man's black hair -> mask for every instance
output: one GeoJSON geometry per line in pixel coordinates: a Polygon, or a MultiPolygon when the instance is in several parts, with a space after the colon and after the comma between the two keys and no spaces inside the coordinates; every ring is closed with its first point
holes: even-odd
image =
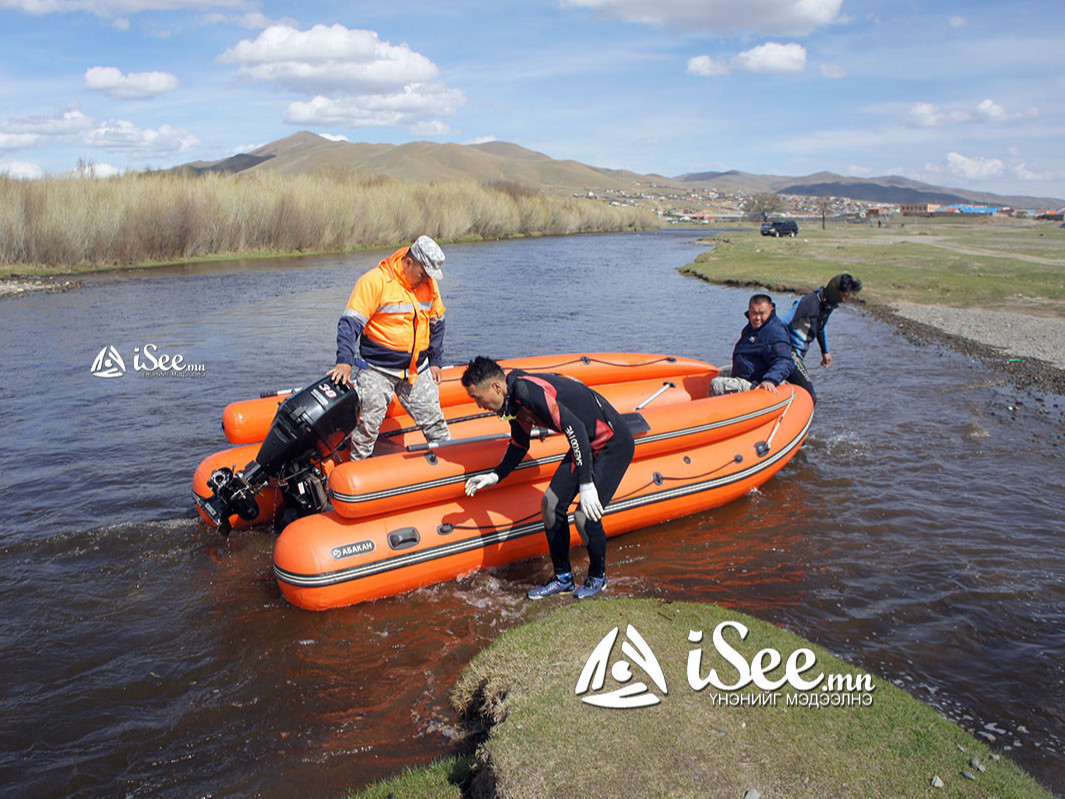
{"type": "Polygon", "coordinates": [[[467,388],[480,385],[486,381],[494,379],[506,380],[504,371],[500,365],[490,358],[483,356],[478,356],[468,362],[461,378],[462,385],[467,388]]]}
{"type": "Polygon", "coordinates": [[[749,304],[760,304],[764,303],[768,304],[772,307],[776,307],[775,306],[770,296],[766,294],[755,294],[749,299],[749,304]]]}
{"type": "Polygon", "coordinates": [[[862,287],[861,281],[848,273],[844,273],[841,277],[839,288],[841,292],[860,292],[862,287]]]}

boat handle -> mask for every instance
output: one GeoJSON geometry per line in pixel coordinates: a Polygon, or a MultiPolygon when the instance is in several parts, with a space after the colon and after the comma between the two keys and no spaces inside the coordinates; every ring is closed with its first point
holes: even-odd
{"type": "Polygon", "coordinates": [[[390,547],[394,550],[402,550],[417,545],[420,540],[420,534],[416,528],[411,527],[394,531],[388,534],[388,542],[390,547]]]}

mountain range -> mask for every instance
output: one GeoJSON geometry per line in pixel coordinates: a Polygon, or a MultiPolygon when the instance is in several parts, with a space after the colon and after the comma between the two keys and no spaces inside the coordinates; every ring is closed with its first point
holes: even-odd
{"type": "Polygon", "coordinates": [[[688,173],[675,177],[596,167],[572,160],[559,160],[512,143],[496,141],[468,145],[419,141],[398,145],[393,144],[335,141],[304,130],[244,153],[215,161],[196,161],[177,168],[203,172],[273,171],[282,174],[300,174],[328,168],[347,169],[403,181],[440,182],[470,180],[482,183],[508,182],[559,194],[590,190],[632,191],[635,182],[681,191],[692,188],[716,189],[729,193],[773,192],[782,194],[844,197],[874,203],[923,203],[991,205],[1035,209],[1061,208],[1065,203],[1061,198],[1009,196],[932,185],[897,176],[855,178],[824,171],[801,177],[760,175],[737,171],[688,173]]]}

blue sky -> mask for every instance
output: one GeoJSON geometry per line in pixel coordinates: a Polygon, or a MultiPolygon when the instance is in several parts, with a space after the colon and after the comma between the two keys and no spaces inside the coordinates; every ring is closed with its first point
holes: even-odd
{"type": "Polygon", "coordinates": [[[822,170],[863,177],[897,174],[945,186],[1065,198],[1065,15],[1060,0],[1019,3],[947,0],[885,3],[868,0],[524,0],[520,2],[256,2],[252,0],[0,0],[0,171],[20,178],[68,172],[82,159],[103,174],[226,157],[304,129],[353,141],[510,141],[557,158],[671,176],[697,171],[737,169],[762,174],[803,175],[822,170]]]}

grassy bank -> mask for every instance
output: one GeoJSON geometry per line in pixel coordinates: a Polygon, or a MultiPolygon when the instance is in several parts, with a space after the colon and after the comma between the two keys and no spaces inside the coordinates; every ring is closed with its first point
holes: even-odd
{"type": "MultiPolygon", "coordinates": [[[[764,796],[970,796],[1037,797],[1050,795],[1014,763],[991,752],[985,744],[889,683],[877,678],[851,694],[870,696],[869,704],[815,706],[787,701],[802,694],[789,685],[768,692],[750,685],[737,691],[692,688],[686,671],[691,651],[702,651],[695,673],[704,680],[712,668],[725,683],[737,682],[738,670],[717,653],[711,637],[721,621],[739,621],[750,629],[745,640],[733,629],[724,637],[749,663],[761,649],[775,649],[785,661],[800,648],[812,649],[817,662],[801,676],[810,679],[820,673],[866,679],[863,672],[791,633],[735,611],[712,605],[621,599],[566,604],[544,619],[510,630],[472,660],[454,688],[453,703],[473,727],[487,730],[474,756],[451,758],[365,789],[361,797],[460,796],[540,797],[545,796],[618,797],[622,796],[741,797],[754,788],[764,796]],[[617,662],[628,661],[631,679],[623,684],[644,681],[662,701],[654,706],[613,710],[582,703],[574,690],[592,651],[614,626],[620,631],[610,652],[603,690],[619,688],[617,662]],[[638,630],[661,667],[668,691],[663,693],[622,646],[629,625],[638,630]],[[690,643],[689,630],[704,631],[701,643],[690,643]],[[744,704],[721,700],[746,695],[744,704]],[[775,694],[775,705],[758,698],[775,694]]],[[[786,670],[783,665],[767,671],[770,680],[782,679],[786,670]]],[[[826,700],[831,694],[815,689],[804,694],[826,700]]]]}
{"type": "Polygon", "coordinates": [[[658,223],[650,212],[579,199],[550,197],[512,184],[482,185],[473,183],[417,184],[370,178],[352,171],[336,170],[306,175],[148,173],[97,180],[70,176],[23,182],[0,176],[0,276],[69,274],[76,271],[200,259],[223,255],[325,252],[343,252],[408,242],[423,232],[443,241],[654,228],[658,223]]]}
{"type": "Polygon", "coordinates": [[[713,238],[714,249],[703,253],[681,271],[720,284],[762,286],[775,291],[805,292],[825,283],[832,275],[847,271],[862,279],[864,300],[886,304],[895,300],[1008,310],[1021,308],[1065,316],[1065,231],[1056,223],[990,219],[966,220],[905,219],[880,228],[864,224],[829,223],[824,232],[818,223],[802,224],[797,238],[762,237],[757,230],[725,233],[713,238]]]}

